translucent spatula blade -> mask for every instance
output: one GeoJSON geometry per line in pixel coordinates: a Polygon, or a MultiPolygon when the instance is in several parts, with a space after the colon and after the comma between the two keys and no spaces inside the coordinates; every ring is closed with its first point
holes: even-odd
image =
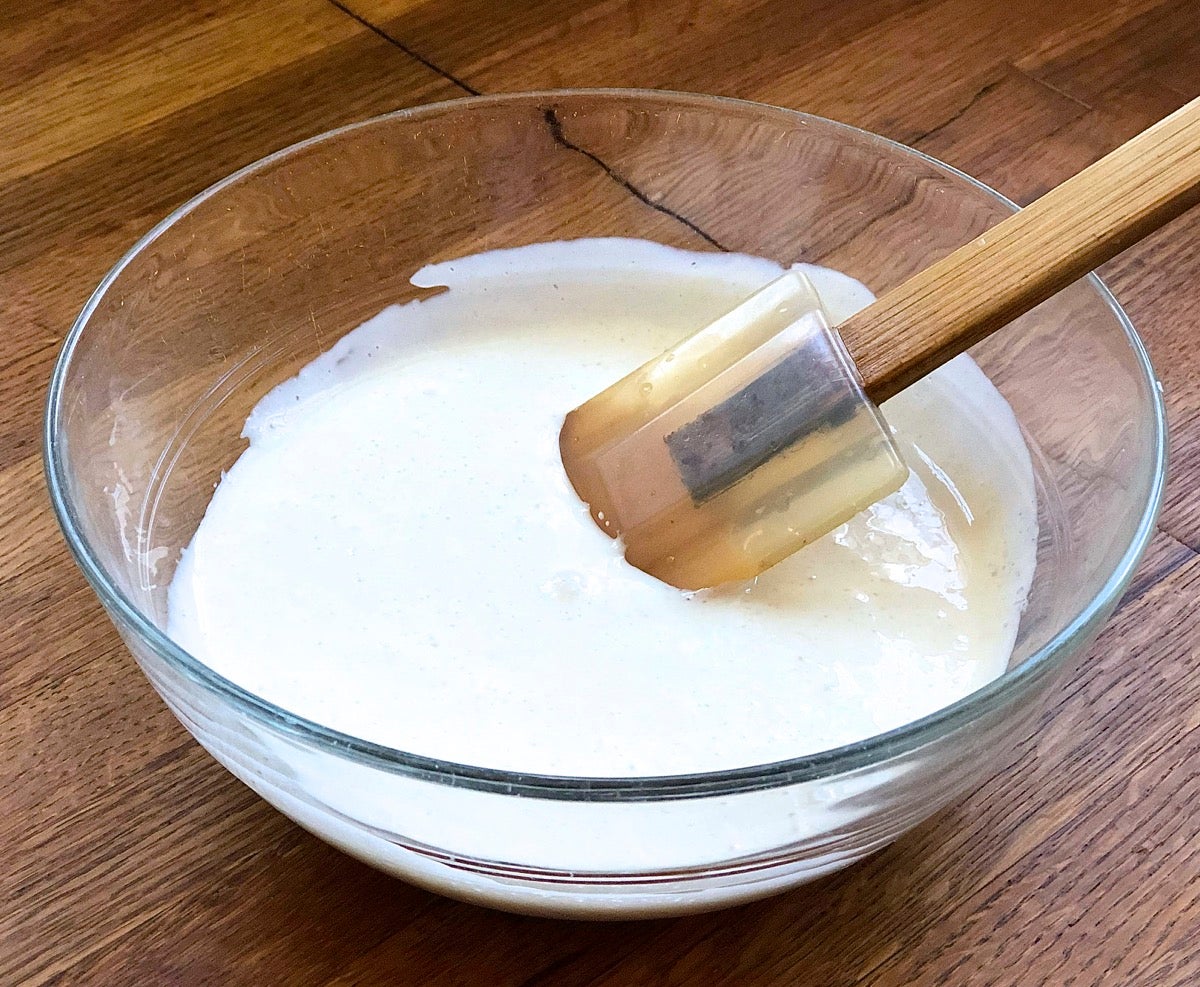
{"type": "Polygon", "coordinates": [[[814,288],[802,274],[793,270],[758,292],[729,313],[569,413],[559,438],[566,473],[602,529],[623,541],[630,564],[680,588],[697,589],[757,575],[899,487],[908,474],[888,427],[864,392],[854,364],[826,317],[814,288]]]}

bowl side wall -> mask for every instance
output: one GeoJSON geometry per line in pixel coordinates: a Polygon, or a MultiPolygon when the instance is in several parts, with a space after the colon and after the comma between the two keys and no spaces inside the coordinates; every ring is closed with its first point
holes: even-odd
{"type": "Polygon", "coordinates": [[[995,223],[1013,208],[994,194],[927,158],[840,125],[752,104],[666,94],[575,93],[489,99],[382,117],[266,159],[185,208],[131,254],[91,301],[65,351],[52,392],[48,469],[68,538],[142,668],[188,728],[225,766],[302,824],[372,864],[453,894],[523,911],[657,913],[713,907],[802,881],[874,851],[994,771],[1115,602],[1113,581],[1144,534],[1161,486],[1161,409],[1136,339],[1097,282],[1081,282],[971,352],[1013,406],[1034,455],[1042,518],[1037,573],[1011,665],[1022,670],[932,728],[906,728],[824,758],[673,786],[491,777],[483,770],[365,749],[242,693],[161,641],[168,583],[221,475],[244,449],[241,425],[261,396],[386,305],[424,296],[408,279],[423,265],[473,252],[562,238],[629,235],[698,250],[726,249],[837,267],[881,293],[995,223]],[[551,825],[573,827],[586,854],[570,861],[513,834],[551,825]],[[716,840],[704,860],[674,859],[671,834],[679,825],[706,828],[716,840]],[[513,823],[481,837],[460,822],[487,816],[513,823]]]}

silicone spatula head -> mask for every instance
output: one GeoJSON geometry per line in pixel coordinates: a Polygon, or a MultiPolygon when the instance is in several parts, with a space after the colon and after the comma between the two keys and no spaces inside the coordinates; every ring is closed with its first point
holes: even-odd
{"type": "Polygon", "coordinates": [[[685,589],[697,589],[732,580],[751,578],[900,486],[907,473],[887,426],[864,393],[852,361],[829,325],[815,289],[802,274],[790,271],[693,336],[638,369],[568,415],[559,438],[566,473],[601,529],[623,540],[627,561],[664,581],[685,589]]]}
{"type": "Polygon", "coordinates": [[[881,403],[1200,201],[1200,104],[1199,97],[971,242],[914,276],[832,331],[813,289],[799,273],[790,272],[711,325],[568,414],[559,439],[566,472],[602,529],[625,540],[627,561],[668,582],[688,590],[754,576],[899,486],[906,474],[888,430],[868,396],[881,403]]]}

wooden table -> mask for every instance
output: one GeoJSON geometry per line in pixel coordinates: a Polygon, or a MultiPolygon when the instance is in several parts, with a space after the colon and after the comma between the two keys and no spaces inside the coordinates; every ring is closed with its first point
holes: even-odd
{"type": "Polygon", "coordinates": [[[444,900],[374,873],[306,835],[227,775],[185,733],[141,678],[65,550],[42,488],[39,435],[44,392],[56,350],[90,290],[129,244],[174,206],[232,170],[290,142],[371,114],[468,93],[565,86],[628,85],[715,92],[800,108],[887,134],[958,166],[1025,202],[1200,92],[1200,4],[1193,0],[853,0],[530,0],[509,5],[478,0],[189,0],[11,0],[0,9],[0,732],[0,984],[879,984],[1191,985],[1200,982],[1200,560],[1200,211],[1194,211],[1108,266],[1107,279],[1145,337],[1166,387],[1174,442],[1173,480],[1154,544],[1117,616],[1008,771],[866,864],[780,898],[709,916],[607,926],[511,917],[444,900]]]}

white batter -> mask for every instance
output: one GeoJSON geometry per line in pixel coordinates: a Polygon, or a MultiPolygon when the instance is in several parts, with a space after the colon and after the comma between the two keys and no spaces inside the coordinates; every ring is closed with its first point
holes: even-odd
{"type": "MultiPolygon", "coordinates": [[[[1038,528],[1031,462],[1009,407],[969,358],[960,358],[883,407],[914,473],[903,489],[754,581],[688,595],[629,567],[576,498],[559,462],[557,437],[564,413],[661,350],[721,314],[781,272],[774,263],[746,256],[683,252],[640,240],[583,240],[488,253],[425,268],[413,282],[450,291],[379,314],[260,402],[245,427],[251,445],[221,482],[171,584],[169,633],[212,669],[292,712],[371,741],[440,759],[529,772],[603,776],[684,773],[772,762],[845,744],[906,723],[962,697],[1005,670],[1033,571],[1038,528]]],[[[864,286],[831,270],[805,267],[836,321],[872,300],[864,286]]]]}

